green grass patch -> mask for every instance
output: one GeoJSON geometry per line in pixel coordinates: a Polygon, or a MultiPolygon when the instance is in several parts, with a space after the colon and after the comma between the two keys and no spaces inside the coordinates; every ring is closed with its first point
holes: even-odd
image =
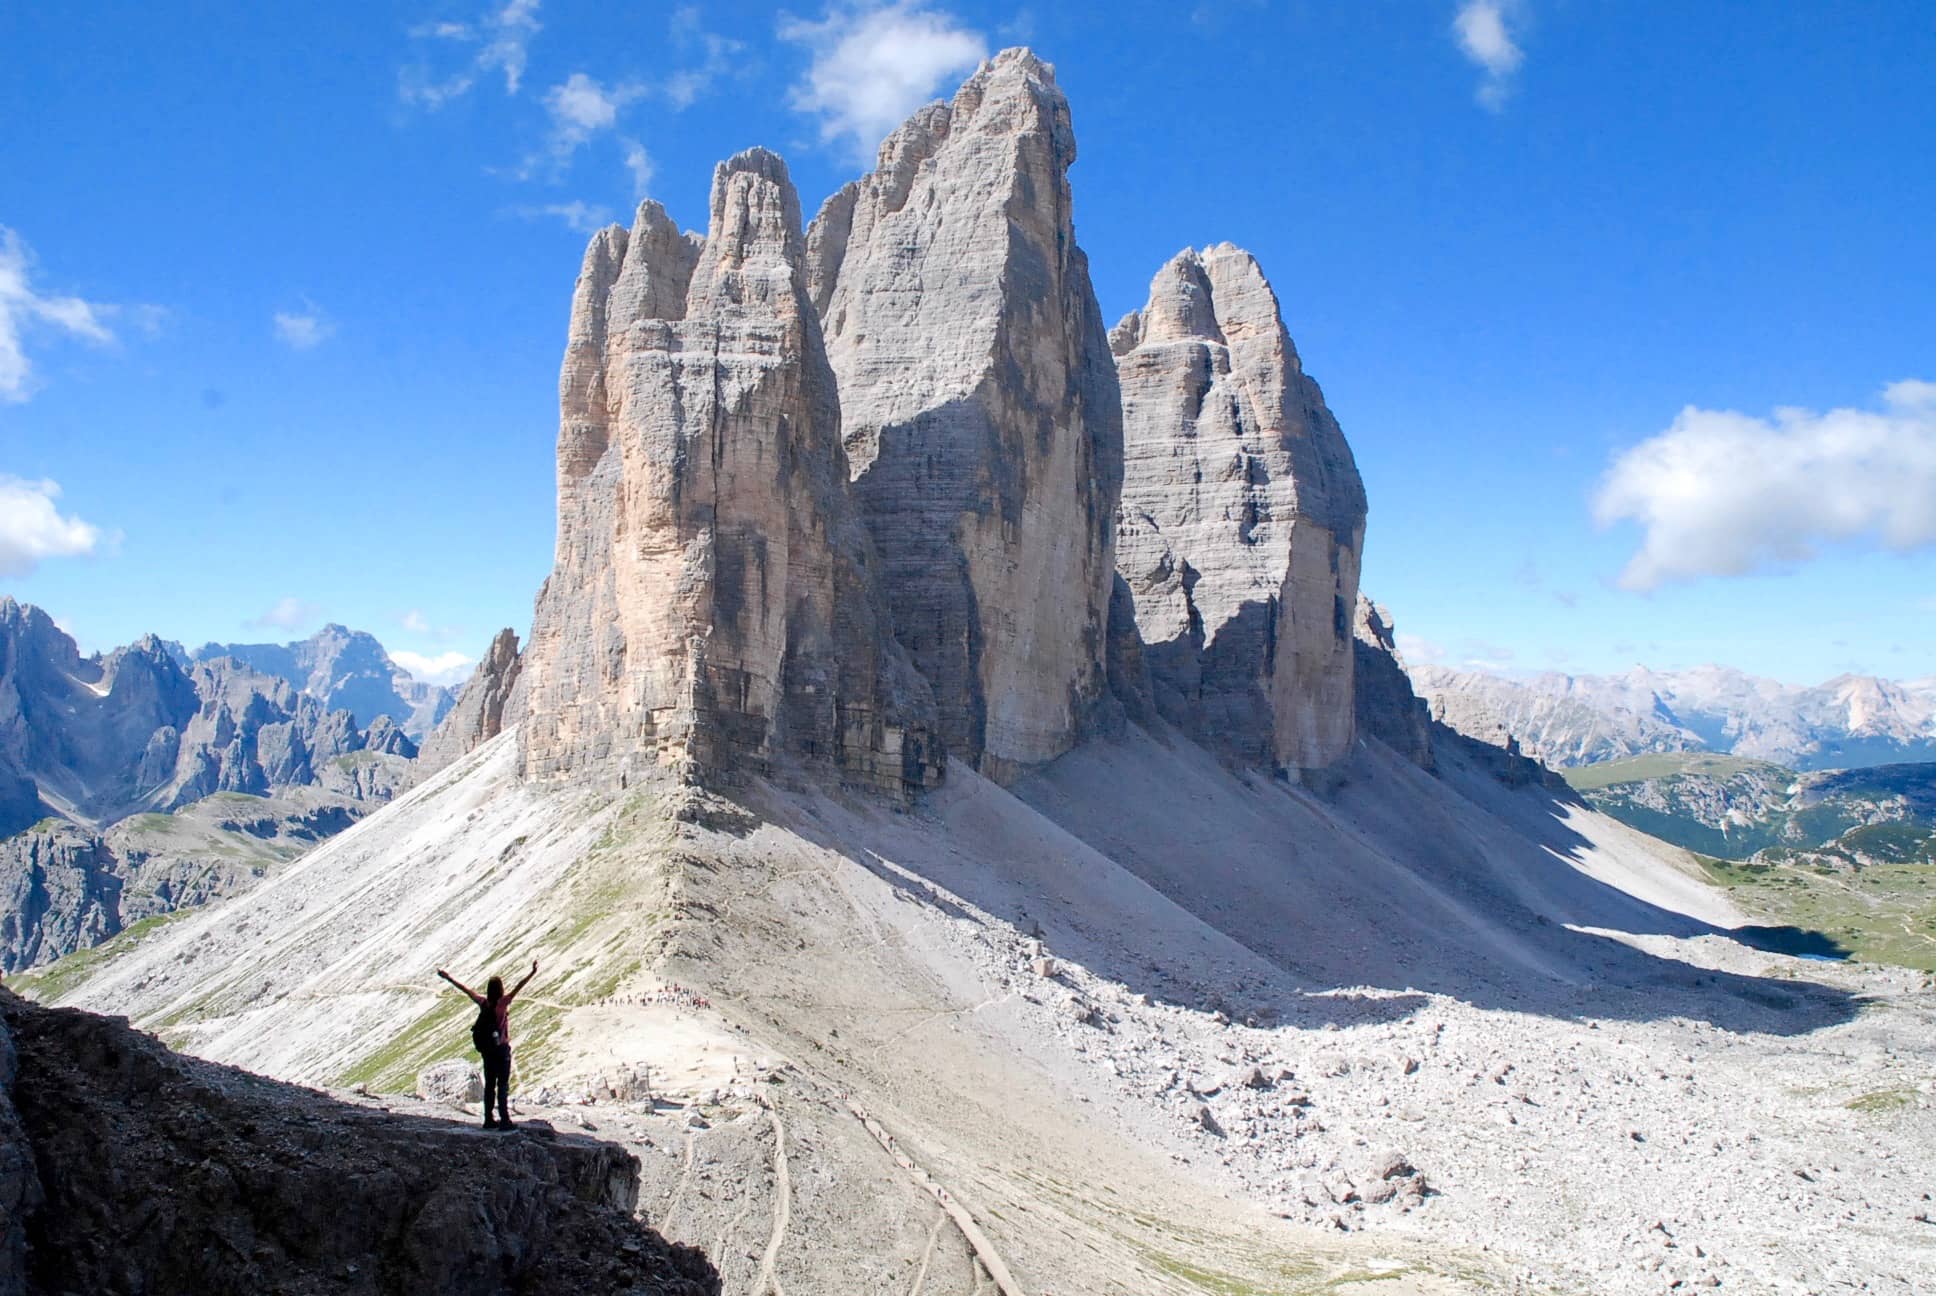
{"type": "Polygon", "coordinates": [[[1866,1093],[1848,1101],[1843,1105],[1849,1110],[1867,1114],[1889,1114],[1914,1106],[1916,1102],[1916,1091],[1907,1089],[1894,1089],[1866,1093]]]}
{"type": "Polygon", "coordinates": [[[1793,781],[1795,772],[1773,763],[1718,753],[1652,753],[1623,760],[1573,767],[1560,772],[1574,790],[1584,792],[1625,784],[1692,774],[1723,778],[1746,772],[1761,771],[1770,777],[1793,781]]]}
{"type": "Polygon", "coordinates": [[[474,1054],[468,1026],[477,1009],[469,1000],[452,993],[441,996],[435,1004],[391,1039],[363,1056],[339,1076],[335,1083],[346,1088],[361,1083],[378,1092],[414,1092],[417,1074],[433,1064],[474,1054]]]}

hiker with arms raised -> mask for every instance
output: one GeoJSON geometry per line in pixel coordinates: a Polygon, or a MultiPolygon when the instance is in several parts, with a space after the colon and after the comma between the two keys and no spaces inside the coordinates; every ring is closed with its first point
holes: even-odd
{"type": "Polygon", "coordinates": [[[454,978],[445,969],[437,968],[437,974],[468,996],[480,1009],[472,1028],[473,1043],[482,1057],[484,1074],[484,1128],[510,1129],[512,1125],[508,1112],[508,1092],[511,1058],[508,1012],[511,1002],[538,971],[538,963],[534,959],[530,972],[507,993],[499,976],[490,977],[485,995],[480,995],[454,978]],[[497,1107],[494,1119],[493,1101],[497,1107]]]}

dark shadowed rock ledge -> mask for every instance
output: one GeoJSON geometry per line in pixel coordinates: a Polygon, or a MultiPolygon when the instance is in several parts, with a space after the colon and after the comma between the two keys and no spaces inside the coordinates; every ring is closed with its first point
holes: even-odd
{"type": "Polygon", "coordinates": [[[533,1126],[508,1135],[352,1106],[317,1092],[176,1054],[118,1019],[35,1005],[0,990],[0,1296],[16,1293],[497,1293],[629,1292],[653,1296],[710,1296],[720,1290],[717,1274],[699,1250],[669,1243],[633,1218],[640,1166],[632,1153],[613,1145],[533,1126]]]}

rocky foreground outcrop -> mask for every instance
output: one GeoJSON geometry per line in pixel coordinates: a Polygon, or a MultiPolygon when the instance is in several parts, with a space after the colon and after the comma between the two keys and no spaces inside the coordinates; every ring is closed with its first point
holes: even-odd
{"type": "Polygon", "coordinates": [[[948,103],[925,107],[881,145],[877,170],[831,196],[809,230],[807,274],[838,384],[848,462],[862,513],[881,554],[896,635],[932,686],[948,751],[999,779],[1059,755],[1092,729],[1106,693],[1105,662],[1116,503],[1122,480],[1121,414],[1115,373],[1085,256],[1075,239],[1068,171],[1077,154],[1069,107],[1050,66],[1025,50],[1011,48],[984,65],[948,103]]]}
{"type": "Polygon", "coordinates": [[[1366,516],[1365,493],[1350,451],[1316,384],[1303,371],[1273,291],[1253,256],[1227,243],[1180,253],[1156,273],[1146,307],[1125,317],[1110,334],[1122,390],[1126,468],[1118,517],[1116,563],[1132,595],[1157,709],[1172,723],[1239,764],[1322,769],[1345,758],[1353,740],[1353,621],[1366,516]]]}
{"type": "Polygon", "coordinates": [[[623,784],[634,764],[663,765],[698,776],[732,778],[786,756],[827,758],[849,779],[898,794],[939,781],[931,694],[892,637],[872,546],[849,497],[838,397],[806,286],[798,196],[779,157],[756,148],[718,165],[713,180],[709,229],[703,243],[682,238],[657,203],[643,204],[631,232],[614,226],[593,237],[578,281],[561,384],[558,536],[555,569],[542,590],[516,688],[526,776],[543,780],[589,776],[623,784]]]}
{"type": "Polygon", "coordinates": [[[309,1090],[177,1055],[117,1019],[35,1006],[0,990],[0,1295],[73,1292],[132,1293],[242,1292],[427,1294],[632,1292],[642,1296],[711,1296],[721,1289],[712,1265],[694,1248],[672,1245],[634,1219],[640,1164],[622,1147],[538,1129],[502,1134],[350,1106],[309,1090]]]}

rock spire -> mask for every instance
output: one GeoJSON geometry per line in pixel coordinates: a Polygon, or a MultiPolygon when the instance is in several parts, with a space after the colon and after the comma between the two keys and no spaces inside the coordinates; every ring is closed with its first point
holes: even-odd
{"type": "Polygon", "coordinates": [[[832,759],[848,778],[901,792],[939,779],[929,690],[894,644],[866,530],[849,500],[838,396],[806,285],[798,197],[780,158],[754,148],[716,167],[707,237],[681,236],[658,203],[643,203],[631,231],[614,226],[593,236],[578,280],[560,381],[559,526],[554,570],[541,592],[509,713],[522,716],[523,769],[529,778],[611,775],[622,783],[632,762],[659,762],[697,777],[765,766],[783,754],[832,759]]]}
{"type": "Polygon", "coordinates": [[[1146,307],[1127,316],[1110,334],[1122,391],[1126,467],[1118,521],[1116,561],[1132,595],[1157,708],[1167,719],[1238,763],[1304,769],[1328,767],[1345,757],[1353,738],[1353,627],[1367,501],[1350,451],[1316,384],[1303,372],[1271,287],[1250,253],[1224,244],[1180,253],[1155,275],[1146,307]]]}
{"type": "Polygon", "coordinates": [[[1083,253],[1075,242],[1068,169],[1076,154],[1068,104],[1049,66],[1024,49],[1010,49],[984,64],[948,103],[923,108],[881,145],[876,170],[830,197],[807,234],[807,282],[838,381],[848,463],[864,518],[881,556],[897,635],[932,686],[947,749],[999,779],[1059,755],[1091,728],[1104,699],[1115,507],[1121,481],[1121,408],[1106,336],[1083,253]]]}

